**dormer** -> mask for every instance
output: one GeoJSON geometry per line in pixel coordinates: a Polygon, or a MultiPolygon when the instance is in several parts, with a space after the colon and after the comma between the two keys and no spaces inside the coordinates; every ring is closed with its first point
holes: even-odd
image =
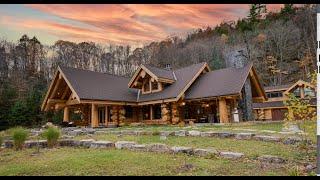
{"type": "Polygon", "coordinates": [[[132,78],[131,79],[128,85],[129,88],[135,88],[141,90],[142,94],[145,94],[159,92],[163,90],[166,86],[168,86],[176,81],[176,77],[175,76],[174,71],[167,69],[162,69],[150,66],[151,65],[141,65],[136,71],[132,78]]]}

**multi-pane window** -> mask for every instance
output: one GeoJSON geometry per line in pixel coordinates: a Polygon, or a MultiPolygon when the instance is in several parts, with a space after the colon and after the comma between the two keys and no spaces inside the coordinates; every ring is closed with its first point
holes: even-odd
{"type": "Polygon", "coordinates": [[[315,93],[311,88],[307,87],[305,89],[304,87],[304,92],[306,97],[315,97],[315,93]]]}
{"type": "Polygon", "coordinates": [[[283,93],[280,91],[276,92],[272,92],[266,93],[268,98],[274,98],[283,97],[283,93]]]}
{"type": "Polygon", "coordinates": [[[152,90],[158,90],[158,82],[154,81],[153,83],[152,81],[152,90]]]}
{"type": "Polygon", "coordinates": [[[150,85],[148,81],[146,83],[145,81],[144,88],[144,92],[149,92],[150,90],[150,85]]]}
{"type": "Polygon", "coordinates": [[[300,88],[296,88],[293,92],[294,95],[299,98],[301,97],[300,88]]]}
{"type": "Polygon", "coordinates": [[[154,104],[153,109],[154,119],[161,119],[162,115],[161,117],[161,105],[159,104],[155,105],[154,104]]]}

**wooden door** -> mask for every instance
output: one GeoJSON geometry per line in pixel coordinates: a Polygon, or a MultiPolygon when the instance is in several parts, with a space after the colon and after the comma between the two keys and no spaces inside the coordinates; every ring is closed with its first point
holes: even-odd
{"type": "Polygon", "coordinates": [[[285,115],[286,111],[285,109],[272,109],[272,120],[284,120],[285,119],[285,115]]]}

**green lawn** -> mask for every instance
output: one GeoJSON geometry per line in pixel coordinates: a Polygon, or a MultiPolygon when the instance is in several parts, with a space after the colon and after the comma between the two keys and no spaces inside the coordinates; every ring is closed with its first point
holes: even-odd
{"type": "MultiPolygon", "coordinates": [[[[163,143],[172,146],[184,146],[198,148],[214,148],[221,151],[225,151],[240,152],[251,158],[255,158],[262,155],[271,155],[280,156],[289,160],[297,162],[309,161],[306,157],[308,156],[296,146],[285,145],[281,143],[265,142],[261,141],[249,140],[238,140],[231,138],[225,138],[225,139],[209,137],[181,137],[171,136],[167,137],[167,140],[161,140],[159,136],[146,136],[148,135],[140,136],[128,136],[130,135],[123,136],[119,136],[112,134],[107,134],[103,135],[85,136],[80,136],[75,139],[87,139],[104,140],[116,142],[117,141],[134,141],[140,144],[163,143]]],[[[316,156],[316,151],[312,150],[309,154],[314,160],[316,156]]]]}
{"type": "Polygon", "coordinates": [[[151,153],[132,152],[124,150],[105,150],[61,148],[49,150],[45,149],[41,150],[40,154],[32,155],[35,150],[31,149],[18,152],[11,150],[4,150],[0,152],[0,175],[292,175],[294,171],[292,169],[296,166],[288,164],[280,166],[278,165],[261,166],[260,162],[246,159],[236,161],[217,158],[208,159],[182,155],[159,154],[151,153]],[[193,168],[185,168],[185,164],[191,164],[193,168]]]}

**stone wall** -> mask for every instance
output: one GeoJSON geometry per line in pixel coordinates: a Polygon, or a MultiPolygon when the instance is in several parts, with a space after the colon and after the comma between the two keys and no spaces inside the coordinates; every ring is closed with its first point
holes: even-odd
{"type": "Polygon", "coordinates": [[[162,120],[166,122],[167,124],[171,124],[170,108],[168,104],[161,104],[161,112],[162,120]]]}
{"type": "Polygon", "coordinates": [[[172,108],[172,124],[173,124],[175,125],[180,123],[181,121],[179,112],[179,108],[178,103],[172,103],[171,110],[172,108]]]}

